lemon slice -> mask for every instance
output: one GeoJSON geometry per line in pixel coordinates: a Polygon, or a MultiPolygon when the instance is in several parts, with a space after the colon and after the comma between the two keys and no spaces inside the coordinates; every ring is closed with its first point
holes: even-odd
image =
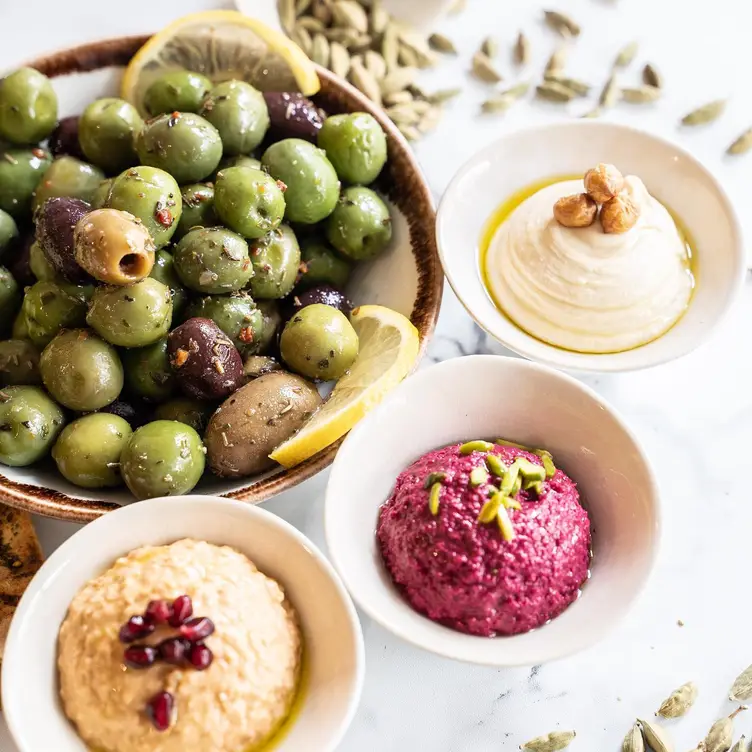
{"type": "Polygon", "coordinates": [[[298,433],[275,449],[269,457],[287,468],[293,467],[335,442],[344,435],[369,411],[406,377],[416,362],[419,348],[419,336],[417,330],[406,317],[388,308],[376,305],[365,305],[352,310],[351,321],[359,338],[359,353],[350,371],[339,380],[329,398],[298,433]]]}
{"type": "Polygon", "coordinates": [[[188,15],[175,21],[149,39],[133,57],[124,74],[121,89],[121,96],[136,106],[142,114],[146,114],[142,104],[145,92],[156,78],[169,71],[186,69],[203,74],[215,82],[236,79],[244,80],[263,91],[299,91],[308,96],[317,92],[320,86],[315,67],[302,50],[283,34],[257,20],[235,11],[208,11],[188,15]]]}

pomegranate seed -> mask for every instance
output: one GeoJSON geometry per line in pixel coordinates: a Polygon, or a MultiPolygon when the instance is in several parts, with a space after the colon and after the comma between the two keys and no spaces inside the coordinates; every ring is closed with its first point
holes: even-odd
{"type": "Polygon", "coordinates": [[[148,716],[155,728],[159,731],[166,731],[172,723],[174,711],[174,699],[173,695],[166,691],[162,691],[153,696],[147,704],[146,711],[148,716]]]}
{"type": "Polygon", "coordinates": [[[178,627],[185,623],[193,614],[193,609],[192,602],[189,596],[185,595],[180,595],[172,602],[172,614],[169,620],[169,624],[174,627],[178,627]]]}
{"type": "Polygon", "coordinates": [[[143,638],[151,634],[155,629],[155,624],[148,622],[142,615],[136,615],[129,618],[127,622],[122,625],[119,632],[119,638],[122,643],[130,643],[143,638]]]}
{"type": "Polygon", "coordinates": [[[164,640],[157,646],[160,658],[167,663],[175,665],[181,665],[185,660],[187,653],[190,648],[190,643],[179,637],[172,637],[164,640]]]}
{"type": "Polygon", "coordinates": [[[144,616],[146,620],[158,625],[166,624],[172,614],[172,608],[169,602],[165,600],[153,600],[148,603],[144,616]]]}
{"type": "Polygon", "coordinates": [[[142,669],[147,668],[154,664],[157,658],[157,649],[153,647],[145,645],[131,645],[124,652],[124,663],[128,666],[135,669],[142,669]]]}
{"type": "Polygon", "coordinates": [[[180,628],[180,632],[181,636],[192,642],[203,640],[211,635],[215,629],[213,622],[208,617],[196,617],[183,624],[180,628]]]}
{"type": "Polygon", "coordinates": [[[202,643],[197,643],[192,645],[190,652],[189,659],[190,664],[197,670],[201,671],[207,669],[211,664],[213,660],[213,653],[207,646],[202,643]]]}

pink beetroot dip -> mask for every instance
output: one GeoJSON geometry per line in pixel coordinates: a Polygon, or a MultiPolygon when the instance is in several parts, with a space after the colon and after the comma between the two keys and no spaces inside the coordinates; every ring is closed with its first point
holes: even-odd
{"type": "MultiPolygon", "coordinates": [[[[534,491],[520,491],[517,497],[523,509],[509,511],[515,534],[514,540],[504,541],[496,524],[478,523],[478,515],[488,497],[487,487],[472,488],[468,480],[472,468],[484,466],[484,452],[475,452],[463,457],[457,444],[428,452],[398,476],[392,495],[381,508],[376,534],[386,568],[412,607],[425,616],[458,631],[487,637],[523,633],[542,625],[565,610],[579,596],[579,591],[588,576],[591,542],[589,516],[580,504],[576,484],[558,467],[554,476],[544,481],[540,499],[534,491]],[[438,512],[434,517],[428,506],[429,491],[424,486],[428,474],[445,472],[438,512]]],[[[539,456],[514,447],[495,446],[492,451],[509,466],[519,455],[540,466],[539,456]]]]}

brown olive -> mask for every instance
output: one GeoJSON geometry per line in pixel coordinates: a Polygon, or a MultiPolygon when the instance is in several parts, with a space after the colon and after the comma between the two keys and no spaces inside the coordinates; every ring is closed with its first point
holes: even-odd
{"type": "Polygon", "coordinates": [[[139,281],[149,276],[155,261],[155,244],[148,231],[140,220],[129,213],[121,210],[105,208],[92,211],[79,220],[74,229],[76,262],[98,280],[115,285],[128,285],[139,281]]]}
{"type": "Polygon", "coordinates": [[[85,157],[79,143],[79,116],[70,116],[61,119],[49,138],[49,149],[55,157],[68,155],[83,160],[85,157]]]}
{"type": "Polygon", "coordinates": [[[249,355],[244,362],[244,372],[245,380],[248,381],[258,378],[269,373],[282,370],[281,364],[273,357],[261,355],[249,355]]]}
{"type": "Polygon", "coordinates": [[[316,143],[318,133],[322,126],[324,117],[322,111],[308,98],[297,92],[263,92],[269,113],[270,123],[269,136],[274,140],[290,138],[301,138],[316,143]]]}
{"type": "Polygon", "coordinates": [[[342,312],[345,316],[349,316],[354,306],[345,294],[330,284],[320,284],[289,297],[283,316],[285,320],[291,318],[294,313],[307,306],[319,303],[336,308],[342,312]]]}
{"type": "Polygon", "coordinates": [[[275,463],[268,456],[276,447],[295,433],[322,403],[319,393],[312,384],[299,376],[281,370],[256,378],[231,395],[213,414],[204,436],[209,466],[215,474],[225,477],[242,477],[258,473],[273,467],[275,463]]]}
{"type": "Polygon", "coordinates": [[[179,386],[184,393],[194,398],[206,400],[223,398],[235,391],[243,382],[243,363],[239,352],[227,335],[210,319],[195,317],[189,319],[169,333],[167,352],[179,386]]]}
{"type": "Polygon", "coordinates": [[[37,242],[45,257],[56,273],[72,284],[89,284],[93,282],[91,276],[77,263],[74,252],[74,228],[77,222],[89,212],[91,208],[89,204],[81,199],[68,197],[55,197],[45,201],[36,214],[36,234],[37,242]]]}

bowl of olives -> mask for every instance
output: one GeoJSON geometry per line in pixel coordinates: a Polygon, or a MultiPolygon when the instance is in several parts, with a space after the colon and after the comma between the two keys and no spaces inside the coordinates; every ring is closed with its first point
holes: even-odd
{"type": "Polygon", "coordinates": [[[117,95],[122,68],[148,38],[128,37],[65,50],[13,71],[0,81],[0,397],[0,501],[48,516],[85,522],[132,500],[197,492],[259,502],[297,484],[332,463],[339,440],[293,467],[283,468],[268,458],[275,448],[293,436],[322,405],[332,383],[347,373],[358,355],[358,338],[349,318],[352,308],[367,303],[388,307],[408,317],[419,333],[421,355],[433,330],[440,305],[442,277],[436,250],[432,196],[404,139],[382,111],[345,82],[319,67],[320,91],[311,99],[292,91],[261,91],[240,79],[214,83],[192,71],[173,71],[153,81],[138,108],[117,95]]]}

